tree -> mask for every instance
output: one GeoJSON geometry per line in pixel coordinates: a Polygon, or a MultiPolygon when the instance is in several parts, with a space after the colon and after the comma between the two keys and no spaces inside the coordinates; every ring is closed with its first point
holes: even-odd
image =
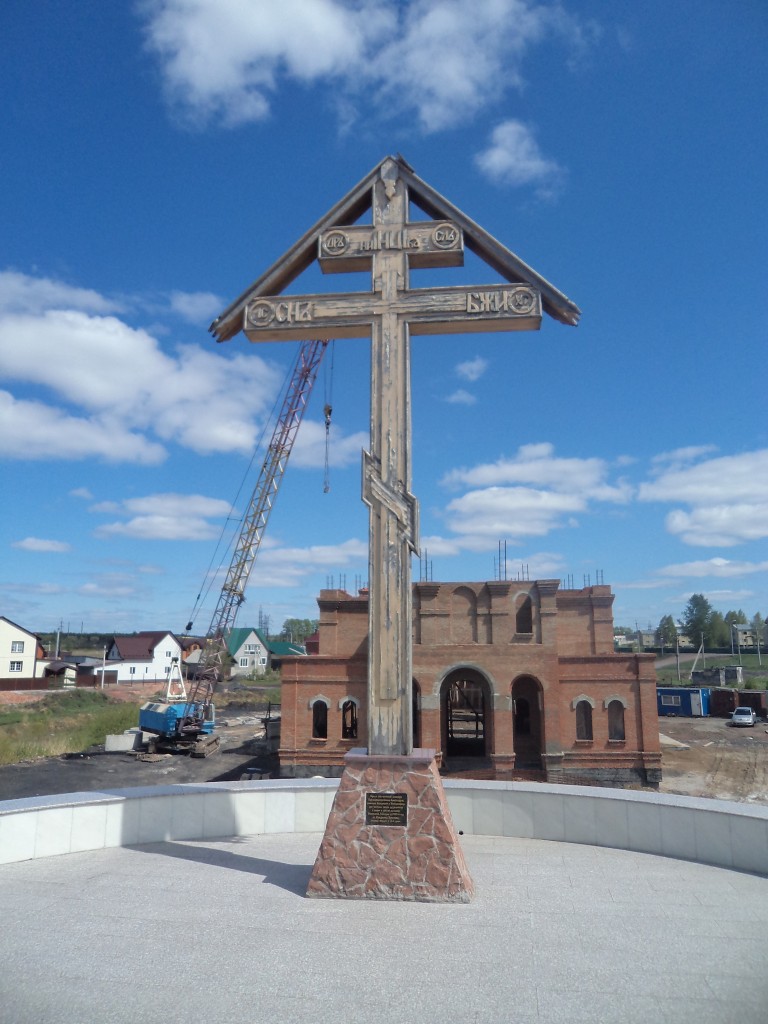
{"type": "Polygon", "coordinates": [[[730,629],[733,625],[740,624],[747,624],[748,620],[744,612],[741,609],[737,611],[729,610],[725,615],[724,620],[730,629]]]}
{"type": "Polygon", "coordinates": [[[667,646],[671,647],[675,646],[677,635],[677,630],[675,622],[671,615],[664,615],[661,619],[656,630],[655,637],[656,644],[660,647],[667,646]]]}
{"type": "Polygon", "coordinates": [[[731,628],[727,623],[723,615],[717,611],[712,611],[709,618],[707,637],[708,644],[713,647],[729,647],[731,642],[731,628]]]}
{"type": "Polygon", "coordinates": [[[306,639],[318,630],[318,620],[290,618],[284,621],[280,636],[286,640],[298,644],[304,644],[306,639]]]}
{"type": "Polygon", "coordinates": [[[683,630],[692,645],[698,647],[704,637],[705,643],[710,642],[709,635],[709,624],[712,611],[712,606],[703,594],[693,594],[684,608],[681,619],[683,630]]]}
{"type": "Polygon", "coordinates": [[[763,647],[765,643],[765,630],[766,624],[765,620],[759,612],[756,612],[751,621],[751,625],[757,642],[759,641],[761,647],[763,647]]]}

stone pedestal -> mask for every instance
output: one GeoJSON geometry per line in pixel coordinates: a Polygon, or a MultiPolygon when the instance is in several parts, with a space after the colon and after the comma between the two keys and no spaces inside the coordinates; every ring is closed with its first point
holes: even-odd
{"type": "Polygon", "coordinates": [[[370,755],[364,748],[355,748],[345,756],[345,767],[311,876],[306,896],[313,897],[468,903],[475,891],[451,818],[433,749],[416,749],[410,756],[370,755]]]}

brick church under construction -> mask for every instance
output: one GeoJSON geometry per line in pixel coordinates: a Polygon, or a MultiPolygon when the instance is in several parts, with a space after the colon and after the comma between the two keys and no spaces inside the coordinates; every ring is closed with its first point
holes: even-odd
{"type": "MultiPolygon", "coordinates": [[[[560,580],[517,581],[498,580],[472,583],[425,582],[413,583],[413,746],[436,749],[443,770],[496,780],[535,779],[551,782],[619,786],[660,784],[661,768],[653,655],[614,653],[612,605],[614,598],[609,585],[560,590],[560,580]]],[[[367,745],[366,678],[367,674],[368,592],[320,591],[317,654],[283,660],[281,740],[278,753],[281,777],[340,776],[346,751],[367,745]]]]}

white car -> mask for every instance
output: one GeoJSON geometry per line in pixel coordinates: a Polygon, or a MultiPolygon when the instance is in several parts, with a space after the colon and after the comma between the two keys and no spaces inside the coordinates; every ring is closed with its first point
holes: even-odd
{"type": "Polygon", "coordinates": [[[754,710],[750,707],[738,707],[732,712],[731,723],[732,726],[754,726],[756,722],[756,716],[754,710]]]}

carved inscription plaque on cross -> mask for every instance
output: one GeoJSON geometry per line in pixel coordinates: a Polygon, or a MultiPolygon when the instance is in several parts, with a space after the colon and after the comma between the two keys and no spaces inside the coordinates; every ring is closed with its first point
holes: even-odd
{"type": "Polygon", "coordinates": [[[412,750],[411,693],[411,554],[418,551],[418,505],[411,492],[410,335],[421,335],[537,329],[541,321],[541,292],[527,284],[410,289],[408,269],[462,265],[464,244],[461,228],[450,221],[408,222],[408,190],[399,176],[397,162],[388,159],[372,186],[373,225],[334,226],[319,233],[317,258],[325,273],[371,270],[372,291],[296,296],[260,296],[246,305],[244,330],[250,341],[267,341],[371,337],[371,442],[363,461],[363,498],[369,508],[369,593],[368,718],[369,754],[408,755],[412,750]]]}

